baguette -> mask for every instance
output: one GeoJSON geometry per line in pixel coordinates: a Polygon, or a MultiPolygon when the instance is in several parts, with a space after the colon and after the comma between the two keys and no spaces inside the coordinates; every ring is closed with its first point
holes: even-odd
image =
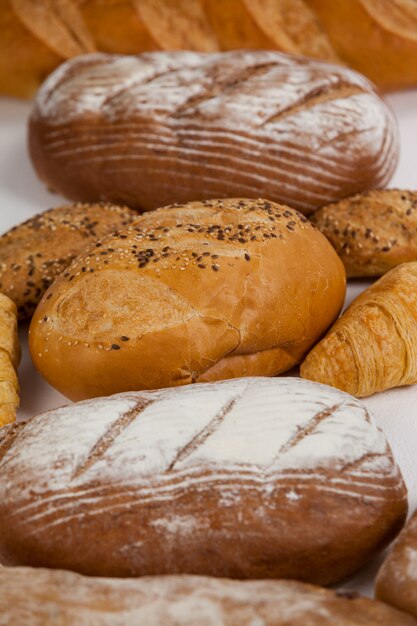
{"type": "Polygon", "coordinates": [[[65,64],[48,79],[38,94],[29,124],[29,144],[32,161],[39,177],[51,188],[75,200],[90,202],[100,199],[148,211],[171,203],[224,197],[263,197],[292,206],[308,215],[321,206],[358,192],[387,184],[394,170],[398,154],[397,127],[392,113],[366,79],[346,69],[311,60],[263,51],[241,51],[219,54],[179,53],[150,53],[131,58],[105,54],[80,57],[65,64]]]}
{"type": "Polygon", "coordinates": [[[315,12],[336,51],[345,62],[368,76],[385,90],[411,87],[417,85],[417,3],[412,0],[323,0],[305,0],[307,5],[315,12]]]}
{"type": "Polygon", "coordinates": [[[32,95],[39,83],[62,62],[78,54],[95,51],[132,54],[152,50],[191,49],[201,51],[231,50],[244,48],[273,49],[351,65],[369,76],[383,89],[404,88],[417,84],[417,11],[412,0],[279,0],[136,0],[15,0],[3,0],[0,4],[0,92],[25,97],[32,95]]]}
{"type": "Polygon", "coordinates": [[[371,626],[416,626],[416,620],[379,602],[291,581],[234,581],[190,576],[141,578],[136,580],[121,580],[85,577],[70,572],[25,568],[3,568],[0,573],[0,623],[27,626],[30,614],[30,626],[131,626],[195,626],[198,615],[198,624],[206,626],[248,626],[258,624],[265,626],[335,626],[371,626]]]}
{"type": "Polygon", "coordinates": [[[368,396],[390,388],[417,383],[417,262],[402,264],[386,274],[373,285],[360,294],[322,340],[310,352],[301,366],[301,377],[334,386],[358,397],[368,396]]]}
{"type": "Polygon", "coordinates": [[[46,292],[34,315],[29,333],[30,349],[35,366],[50,383],[71,399],[81,399],[123,391],[158,388],[249,375],[275,375],[292,367],[299,362],[335,319],[343,304],[345,293],[344,268],[329,242],[301,215],[291,209],[268,202],[236,199],[200,202],[171,206],[142,216],[127,229],[104,238],[92,249],[79,256],[46,292]]]}
{"type": "Polygon", "coordinates": [[[0,455],[0,552],[9,564],[71,569],[89,575],[129,577],[186,573],[236,578],[289,578],[329,585],[354,572],[398,533],[407,513],[406,489],[386,439],[362,403],[339,391],[296,378],[249,378],[148,392],[128,393],[89,401],[50,411],[28,421],[17,434],[14,430],[0,455]]]}

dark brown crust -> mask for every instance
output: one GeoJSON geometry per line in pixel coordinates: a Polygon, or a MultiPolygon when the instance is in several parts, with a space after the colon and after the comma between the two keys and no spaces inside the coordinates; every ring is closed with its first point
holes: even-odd
{"type": "Polygon", "coordinates": [[[376,597],[382,601],[408,613],[417,618],[417,513],[414,513],[404,529],[399,536],[389,554],[378,573],[376,581],[376,597]]]}
{"type": "Polygon", "coordinates": [[[60,68],[41,89],[30,121],[29,142],[32,160],[40,178],[48,185],[71,198],[86,201],[100,198],[146,210],[177,202],[224,197],[263,197],[292,206],[307,214],[324,205],[362,190],[384,185],[390,178],[397,160],[397,133],[391,113],[365,79],[340,67],[272,52],[255,51],[204,55],[193,53],[147,53],[131,59],[131,69],[122,68],[127,58],[100,54],[89,60],[79,58],[60,68]],[[104,67],[108,68],[102,99],[95,101],[86,99],[88,80],[99,86],[104,67]],[[368,117],[369,110],[375,110],[375,116],[368,117]]]}
{"type": "MultiPolygon", "coordinates": [[[[235,462],[198,461],[186,466],[190,456],[201,460],[201,446],[218,433],[236,403],[244,405],[247,388],[238,387],[216,410],[204,429],[167,451],[162,443],[150,448],[149,460],[162,454],[164,462],[145,475],[121,465],[128,448],[134,450],[136,441],[145,444],[138,432],[143,411],[152,404],[154,419],[158,419],[158,401],[163,415],[172,415],[165,399],[172,391],[129,395],[131,409],[115,409],[114,420],[103,434],[90,441],[88,450],[81,445],[78,457],[55,451],[53,445],[45,445],[45,459],[33,459],[34,475],[26,468],[29,490],[22,475],[25,471],[24,446],[45,444],[56,421],[70,438],[73,452],[79,423],[77,404],[64,409],[65,415],[52,412],[33,418],[21,441],[12,441],[8,448],[8,459],[2,467],[3,480],[7,481],[0,500],[0,544],[7,564],[68,569],[89,575],[127,577],[186,573],[237,578],[291,578],[321,584],[332,584],[353,573],[378,550],[386,546],[400,531],[407,513],[406,488],[387,444],[385,450],[378,444],[378,453],[366,448],[356,463],[348,463],[342,458],[329,466],[305,469],[280,467],[278,461],[305,438],[314,437],[315,429],[333,419],[339,404],[312,414],[296,441],[289,427],[287,442],[279,446],[272,461],[262,466],[235,462]],[[129,426],[131,431],[121,444],[120,438],[129,426]],[[65,468],[66,478],[60,477],[61,466],[65,468]]],[[[101,431],[99,417],[104,399],[88,404],[95,420],[89,432],[101,431]]],[[[175,407],[181,407],[181,393],[199,393],[189,388],[171,396],[173,419],[179,420],[175,407]]],[[[230,416],[225,439],[219,442],[227,448],[234,417],[230,416]]],[[[293,384],[292,397],[297,398],[297,385],[293,384]]],[[[261,383],[248,378],[247,386],[261,383]]],[[[362,409],[364,422],[369,420],[366,410],[362,409]]],[[[155,429],[164,424],[156,421],[155,429]]]]}

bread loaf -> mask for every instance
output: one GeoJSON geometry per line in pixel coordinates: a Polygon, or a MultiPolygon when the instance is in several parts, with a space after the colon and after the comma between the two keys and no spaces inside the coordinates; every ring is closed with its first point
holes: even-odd
{"type": "Polygon", "coordinates": [[[344,263],[348,277],[380,276],[402,263],[417,261],[417,192],[389,189],[387,190],[375,190],[362,193],[322,208],[311,217],[312,221],[331,242],[344,263]]]}
{"type": "Polygon", "coordinates": [[[14,227],[0,237],[0,290],[15,302],[20,320],[31,316],[43,294],[56,277],[70,265],[74,258],[92,242],[107,234],[130,224],[138,215],[128,208],[95,203],[91,205],[81,204],[55,208],[36,215],[20,225],[14,227]]]}
{"type": "Polygon", "coordinates": [[[16,417],[16,411],[19,404],[19,387],[16,370],[20,360],[20,349],[17,331],[17,313],[15,304],[5,295],[0,292],[0,427],[14,421],[16,417]]]}
{"type": "Polygon", "coordinates": [[[417,47],[417,11],[412,0],[264,0],[131,0],[7,0],[3,0],[0,6],[0,92],[21,96],[30,96],[48,73],[67,58],[94,50],[132,54],[161,48],[165,50],[188,49],[203,51],[229,50],[245,48],[278,49],[284,52],[299,54],[334,62],[346,62],[368,75],[382,88],[402,88],[417,84],[417,66],[415,62],[417,47]]]}
{"type": "Polygon", "coordinates": [[[16,626],[28,626],[28,614],[31,626],[102,626],[194,626],[258,626],[335,626],[394,626],[416,626],[416,620],[381,603],[364,598],[354,597],[293,581],[238,581],[190,576],[141,578],[136,580],[124,580],[84,577],[70,572],[25,568],[3,568],[0,573],[0,623],[16,626]]]}
{"type": "Polygon", "coordinates": [[[276,49],[291,53],[304,55],[334,62],[340,61],[316,17],[303,0],[224,0],[220,3],[215,0],[202,0],[207,19],[218,39],[221,49],[228,50],[247,48],[276,49]]]}
{"type": "Polygon", "coordinates": [[[199,202],[165,208],[141,217],[127,229],[106,237],[77,259],[51,286],[36,310],[30,329],[30,349],[35,366],[51,384],[73,400],[125,391],[164,387],[250,375],[274,375],[289,369],[300,360],[336,318],[344,302],[345,282],[343,266],[329,242],[304,217],[293,210],[270,202],[237,199],[199,202]]]}
{"type": "Polygon", "coordinates": [[[0,551],[8,563],[70,569],[89,575],[131,576],[188,573],[243,578],[293,578],[327,585],[347,576],[392,539],[404,523],[407,507],[405,486],[385,438],[360,402],[336,390],[298,379],[248,378],[149,392],[123,394],[68,406],[33,418],[4,442],[0,462],[0,551]]]}
{"type": "Polygon", "coordinates": [[[376,594],[378,598],[417,617],[417,513],[414,514],[411,519],[396,541],[392,550],[383,564],[378,574],[376,582],[376,594]]]}
{"type": "Polygon", "coordinates": [[[400,265],[387,273],[373,285],[360,294],[322,340],[310,352],[301,366],[301,377],[334,386],[358,397],[368,396],[390,388],[417,383],[417,262],[400,265]]]}
{"type": "Polygon", "coordinates": [[[417,3],[413,0],[330,0],[305,0],[306,4],[315,12],[336,51],[343,60],[375,81],[385,90],[410,87],[417,84],[417,3]]]}
{"type": "Polygon", "coordinates": [[[272,52],[240,52],[218,54],[178,53],[152,53],[129,57],[102,54],[78,58],[65,64],[48,79],[38,94],[29,127],[29,142],[32,161],[39,176],[48,186],[75,200],[94,201],[101,199],[147,211],[170,203],[222,197],[263,197],[295,207],[307,215],[323,205],[361,191],[388,183],[396,164],[398,145],[396,125],[390,111],[366,79],[343,68],[272,52]]]}

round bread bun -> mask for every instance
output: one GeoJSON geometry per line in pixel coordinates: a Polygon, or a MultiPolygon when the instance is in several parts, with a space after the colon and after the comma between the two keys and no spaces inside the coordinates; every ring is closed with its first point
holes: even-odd
{"type": "Polygon", "coordinates": [[[35,366],[50,383],[69,398],[76,400],[130,390],[151,389],[244,376],[279,374],[299,363],[339,314],[345,295],[345,273],[343,265],[329,242],[306,218],[293,209],[263,200],[230,199],[196,202],[163,208],[139,218],[129,228],[105,237],[86,253],[76,259],[45,293],[34,315],[30,330],[30,349],[35,366]]]}

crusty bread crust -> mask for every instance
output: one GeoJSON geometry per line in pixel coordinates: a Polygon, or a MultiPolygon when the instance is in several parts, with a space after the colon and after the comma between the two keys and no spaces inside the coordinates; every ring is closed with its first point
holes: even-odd
{"type": "Polygon", "coordinates": [[[394,544],[393,548],[384,562],[378,573],[376,581],[376,597],[382,601],[408,613],[417,618],[417,513],[414,514],[394,544]]]}
{"type": "Polygon", "coordinates": [[[330,241],[343,261],[348,277],[380,276],[402,263],[417,261],[417,240],[415,236],[417,229],[417,192],[394,189],[380,189],[358,194],[322,208],[311,216],[311,220],[330,241]]]}
{"type": "Polygon", "coordinates": [[[137,213],[127,208],[102,203],[78,204],[54,208],[34,216],[25,222],[14,227],[0,237],[0,290],[16,303],[19,319],[27,319],[32,315],[43,294],[58,275],[67,268],[78,254],[98,239],[120,228],[125,228],[137,217],[137,213]]]}
{"type": "Polygon", "coordinates": [[[270,51],[238,51],[225,53],[165,52],[146,53],[135,57],[99,54],[79,57],[65,64],[50,76],[38,93],[29,126],[29,145],[32,161],[39,176],[48,186],[75,200],[94,201],[101,199],[143,210],[149,210],[176,202],[228,197],[262,197],[294,207],[307,214],[324,205],[361,191],[385,185],[389,181],[397,163],[398,143],[396,123],[390,110],[366,78],[344,68],[300,57],[293,57],[270,51]]]}
{"type": "Polygon", "coordinates": [[[326,238],[295,210],[266,201],[237,199],[200,202],[168,207],[142,216],[127,229],[106,237],[74,262],[50,287],[36,310],[30,329],[30,349],[35,366],[51,384],[73,400],[130,390],[151,389],[246,375],[275,375],[297,364],[336,318],[343,304],[345,293],[344,267],[326,238]]]}
{"type": "Polygon", "coordinates": [[[291,578],[328,585],[352,574],[401,530],[407,511],[406,489],[385,437],[363,404],[335,389],[296,378],[247,378],[163,390],[121,394],[71,405],[33,418],[18,432],[9,432],[13,442],[0,448],[0,551],[8,563],[70,569],[89,575],[132,576],[188,573],[239,578],[291,578]]]}
{"type": "Polygon", "coordinates": [[[207,626],[246,626],[258,624],[265,626],[299,626],[304,623],[310,626],[394,626],[416,626],[417,622],[412,618],[384,604],[350,594],[339,593],[292,581],[240,581],[188,576],[154,577],[125,580],[85,577],[70,572],[18,567],[0,569],[0,613],[5,622],[18,626],[27,626],[27,616],[30,615],[30,626],[55,626],[58,619],[60,626],[135,626],[141,624],[148,626],[195,626],[197,615],[200,624],[207,626]]]}

